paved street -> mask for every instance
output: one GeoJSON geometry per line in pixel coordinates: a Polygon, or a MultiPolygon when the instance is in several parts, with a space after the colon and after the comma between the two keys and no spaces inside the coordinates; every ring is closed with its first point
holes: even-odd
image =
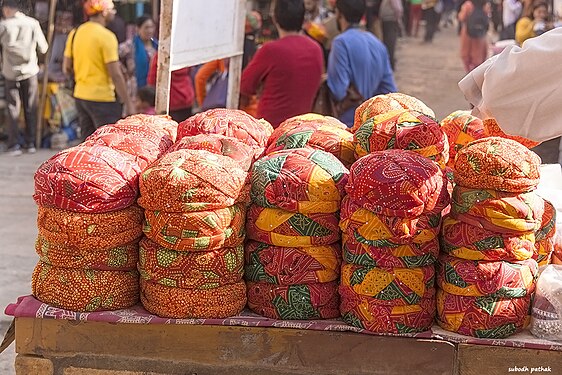
{"type": "MultiPolygon", "coordinates": [[[[34,243],[37,232],[36,225],[36,208],[32,198],[33,190],[33,175],[38,166],[56,151],[40,150],[37,154],[14,157],[0,154],[0,203],[2,211],[0,218],[0,306],[2,312],[0,316],[0,339],[10,323],[11,317],[4,315],[3,310],[6,305],[15,301],[18,296],[29,294],[31,273],[38,258],[34,250],[34,243]]],[[[397,52],[397,83],[399,91],[418,97],[434,110],[439,119],[458,109],[469,108],[457,86],[457,82],[463,77],[464,73],[458,53],[458,39],[454,29],[448,28],[436,34],[433,44],[421,44],[419,39],[406,38],[399,40],[397,52]]],[[[13,364],[15,356],[13,344],[7,351],[0,356],[0,375],[14,375],[13,364]]]]}

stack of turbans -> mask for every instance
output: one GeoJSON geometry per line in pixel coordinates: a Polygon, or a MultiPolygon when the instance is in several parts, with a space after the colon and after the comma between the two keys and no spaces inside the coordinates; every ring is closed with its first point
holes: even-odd
{"type": "Polygon", "coordinates": [[[140,245],[139,269],[141,276],[141,301],[147,310],[160,316],[175,318],[222,318],[238,314],[246,305],[246,286],[243,280],[244,258],[245,220],[249,195],[249,169],[255,157],[264,150],[266,141],[271,132],[270,126],[238,111],[221,109],[221,111],[213,110],[196,115],[182,123],[178,130],[179,134],[194,134],[200,131],[210,133],[183,137],[162,157],[148,168],[141,176],[139,205],[145,209],[144,237],[140,245]]]}
{"type": "Polygon", "coordinates": [[[300,115],[286,120],[277,127],[269,139],[266,154],[285,149],[292,149],[306,147],[322,150],[332,154],[337,158],[348,168],[355,161],[354,150],[353,135],[344,124],[335,118],[318,114],[308,113],[310,114],[300,115]]]}
{"type": "Polygon", "coordinates": [[[424,331],[431,327],[435,314],[435,262],[439,253],[439,234],[442,209],[448,205],[450,200],[447,188],[447,180],[439,166],[427,158],[409,150],[384,150],[362,157],[352,165],[346,190],[347,194],[342,203],[340,227],[342,231],[343,260],[340,289],[342,318],[349,324],[375,332],[400,334],[424,331]]]}
{"type": "Polygon", "coordinates": [[[446,216],[443,223],[441,240],[443,253],[439,259],[437,271],[438,295],[438,322],[444,329],[471,336],[489,338],[504,338],[522,329],[527,324],[532,295],[538,271],[536,241],[542,242],[551,237],[554,211],[549,204],[533,192],[539,181],[540,157],[516,141],[497,137],[490,137],[471,142],[457,153],[454,168],[455,185],[453,192],[450,214],[446,216]]]}
{"type": "Polygon", "coordinates": [[[100,128],[78,146],[59,152],[41,165],[35,174],[35,200],[38,205],[38,236],[35,249],[41,258],[32,276],[32,292],[39,300],[61,308],[77,311],[93,311],[125,308],[135,304],[139,299],[137,264],[138,256],[138,241],[142,234],[143,210],[135,204],[138,192],[138,179],[143,170],[164,153],[175,142],[177,123],[166,117],[137,115],[100,128]]]}
{"type": "Polygon", "coordinates": [[[475,116],[471,115],[470,111],[458,110],[445,117],[440,123],[440,125],[447,137],[449,145],[449,159],[447,163],[447,167],[453,167],[455,158],[458,151],[469,143],[475,140],[480,139],[485,137],[484,129],[482,120],[475,116]]]}
{"type": "Polygon", "coordinates": [[[252,203],[248,211],[247,225],[248,239],[245,251],[246,271],[245,275],[248,286],[248,305],[254,312],[270,318],[285,319],[325,319],[339,316],[338,278],[341,259],[341,250],[339,245],[340,233],[338,227],[340,203],[349,172],[335,156],[327,152],[309,147],[276,151],[255,162],[252,171],[251,197],[252,203]]]}

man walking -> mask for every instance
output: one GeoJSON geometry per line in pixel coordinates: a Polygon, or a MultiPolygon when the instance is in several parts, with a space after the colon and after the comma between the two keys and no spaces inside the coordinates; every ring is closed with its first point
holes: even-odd
{"type": "Polygon", "coordinates": [[[83,138],[87,137],[99,127],[103,125],[114,123],[122,117],[122,106],[115,96],[115,91],[124,103],[128,114],[133,114],[135,110],[131,99],[128,95],[125,80],[119,65],[118,44],[116,36],[105,26],[116,16],[113,1],[109,0],[87,0],[84,4],[85,13],[89,16],[89,21],[79,26],[69,34],[64,53],[63,72],[68,75],[74,74],[75,83],[74,94],[79,117],[79,122],[83,138]]]}
{"type": "Polygon", "coordinates": [[[37,119],[38,87],[38,80],[37,75],[39,71],[37,53],[46,54],[48,47],[47,42],[38,21],[20,12],[18,2],[14,0],[4,0],[2,10],[4,19],[0,23],[0,44],[2,52],[2,73],[5,79],[6,101],[7,101],[9,122],[8,127],[8,140],[9,152],[15,156],[21,155],[24,148],[30,153],[36,153],[35,139],[37,119]],[[20,109],[23,103],[25,126],[22,134],[19,124],[20,109]]]}

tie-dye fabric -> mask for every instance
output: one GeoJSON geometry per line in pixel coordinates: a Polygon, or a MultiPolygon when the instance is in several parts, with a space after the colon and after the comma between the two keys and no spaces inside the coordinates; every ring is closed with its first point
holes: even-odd
{"type": "Polygon", "coordinates": [[[533,258],[537,261],[539,266],[547,265],[552,262],[552,257],[554,250],[554,242],[553,238],[548,238],[541,241],[535,242],[535,250],[533,254],[533,258]]]}
{"type": "Polygon", "coordinates": [[[40,258],[43,263],[58,267],[63,267],[77,269],[82,269],[122,271],[126,271],[135,270],[138,259],[138,255],[139,249],[137,241],[107,249],[99,250],[89,248],[85,249],[81,249],[71,244],[59,243],[49,241],[44,237],[40,235],[36,238],[35,249],[40,258]]]}
{"type": "Polygon", "coordinates": [[[498,298],[519,298],[530,294],[534,291],[538,270],[537,262],[532,259],[514,262],[498,261],[474,261],[461,259],[446,255],[442,255],[437,264],[437,285],[446,292],[458,295],[479,297],[480,296],[488,296],[498,298]]]}
{"type": "Polygon", "coordinates": [[[245,237],[245,204],[238,204],[226,208],[209,211],[179,212],[171,212],[146,210],[143,230],[146,236],[160,245],[169,249],[179,251],[207,251],[219,249],[223,247],[234,247],[242,244],[245,237]]]}
{"type": "Polygon", "coordinates": [[[544,200],[534,192],[520,193],[511,193],[488,189],[474,189],[466,188],[456,185],[453,191],[451,209],[451,215],[456,219],[466,223],[500,233],[517,233],[536,232],[540,227],[544,209],[544,200]]]}
{"type": "Polygon", "coordinates": [[[355,162],[351,168],[350,175],[346,189],[349,199],[359,206],[374,213],[389,216],[412,218],[435,209],[437,205],[445,203],[444,208],[448,203],[447,182],[446,178],[436,164],[425,158],[411,151],[399,150],[387,150],[368,155],[355,162]]]}
{"type": "Polygon", "coordinates": [[[458,152],[453,168],[455,172],[454,177],[456,183],[464,187],[478,189],[489,189],[517,193],[527,192],[535,189],[539,182],[541,161],[538,155],[516,141],[495,137],[491,137],[473,141],[458,152]]]}
{"type": "Polygon", "coordinates": [[[347,128],[345,124],[332,117],[311,113],[287,119],[276,128],[270,137],[266,151],[266,155],[279,150],[309,147],[327,152],[333,155],[348,167],[355,161],[354,152],[353,134],[347,128]]]}
{"type": "Polygon", "coordinates": [[[488,118],[483,121],[484,132],[486,137],[499,137],[513,140],[519,143],[528,148],[536,147],[539,143],[523,137],[518,136],[510,135],[504,132],[494,118],[488,118]]]}
{"type": "Polygon", "coordinates": [[[453,167],[455,158],[458,151],[469,143],[477,139],[485,138],[483,123],[478,117],[472,116],[470,111],[458,110],[445,117],[440,123],[440,125],[447,137],[449,144],[449,159],[446,166],[453,167]]]}
{"type": "Polygon", "coordinates": [[[272,125],[262,119],[259,120],[243,111],[232,109],[218,108],[202,112],[192,116],[179,124],[178,131],[178,141],[184,137],[202,134],[218,134],[236,138],[250,146],[254,149],[254,158],[257,159],[262,155],[269,137],[273,131],[272,125]]]}
{"type": "Polygon", "coordinates": [[[350,264],[343,264],[341,272],[341,285],[347,287],[351,287],[355,293],[376,299],[378,304],[395,306],[414,305],[419,304],[422,298],[434,298],[435,294],[435,267],[432,265],[420,268],[403,268],[385,269],[377,267],[367,267],[350,264]]]}
{"type": "Polygon", "coordinates": [[[31,286],[33,295],[43,302],[53,306],[73,311],[88,312],[107,310],[114,310],[127,308],[137,303],[139,298],[138,272],[134,271],[117,271],[83,270],[52,266],[40,261],[33,271],[31,286]]]}
{"type": "Polygon", "coordinates": [[[354,236],[347,235],[344,231],[342,234],[342,242],[343,260],[347,263],[368,267],[397,268],[416,268],[431,265],[435,262],[439,253],[439,242],[437,238],[419,244],[413,242],[400,245],[378,247],[359,242],[354,236]]]}
{"type": "Polygon", "coordinates": [[[325,283],[337,280],[340,272],[341,258],[341,250],[338,244],[322,246],[298,247],[300,248],[274,246],[254,241],[248,241],[245,246],[245,277],[246,281],[264,282],[281,285],[325,283]]]}
{"type": "Polygon", "coordinates": [[[235,138],[225,136],[216,134],[200,134],[193,136],[188,136],[183,138],[174,144],[168,151],[169,152],[177,151],[182,149],[203,150],[219,155],[230,157],[239,163],[242,170],[249,171],[254,155],[252,147],[235,138]]]}
{"type": "Polygon", "coordinates": [[[443,329],[469,336],[481,338],[502,339],[520,331],[527,326],[529,319],[532,295],[530,294],[522,298],[501,299],[487,296],[483,297],[460,296],[448,293],[438,288],[437,295],[437,322],[443,329]]]}
{"type": "Polygon", "coordinates": [[[75,212],[90,213],[103,213],[123,209],[134,203],[138,194],[138,179],[142,170],[138,161],[138,157],[100,144],[83,144],[59,152],[43,163],[34,174],[35,185],[34,200],[39,206],[54,207],[75,212]]]}
{"type": "Polygon", "coordinates": [[[340,286],[339,291],[341,298],[341,302],[340,309],[343,320],[350,325],[368,330],[373,332],[386,334],[390,333],[397,334],[413,333],[425,331],[430,329],[433,323],[436,309],[435,298],[423,299],[416,305],[399,306],[381,305],[377,299],[357,294],[350,287],[340,286]]]}
{"type": "Polygon", "coordinates": [[[140,283],[141,297],[141,301],[145,309],[151,313],[161,317],[182,319],[195,318],[200,318],[217,319],[237,315],[241,312],[246,304],[246,286],[244,282],[239,282],[207,290],[201,289],[187,289],[171,287],[156,283],[148,282],[141,278],[140,283]]]}
{"type": "Polygon", "coordinates": [[[441,249],[446,253],[455,257],[470,260],[495,261],[501,260],[510,261],[515,261],[528,259],[532,258],[535,241],[535,234],[531,232],[510,234],[503,233],[487,230],[478,226],[471,225],[455,219],[452,216],[448,215],[443,218],[441,241],[441,249]]]}
{"type": "Polygon", "coordinates": [[[249,200],[247,181],[247,172],[241,169],[239,164],[231,158],[202,150],[188,150],[184,149],[166,154],[142,174],[140,181],[140,197],[137,203],[147,210],[158,210],[172,212],[184,212],[219,209],[231,206],[238,202],[243,202],[249,200]]]}
{"type": "Polygon", "coordinates": [[[302,247],[324,245],[335,243],[340,239],[340,234],[338,226],[339,217],[336,213],[306,214],[296,213],[274,208],[264,208],[252,203],[247,212],[247,221],[246,226],[248,238],[259,242],[263,242],[271,245],[287,247],[302,247]]]}
{"type": "Polygon", "coordinates": [[[556,223],[556,210],[550,201],[543,199],[544,205],[544,212],[541,220],[540,229],[535,234],[536,241],[534,250],[533,259],[537,260],[540,266],[549,264],[555,247],[556,223]]]}
{"type": "Polygon", "coordinates": [[[139,262],[138,266],[140,275],[143,280],[171,287],[208,290],[242,281],[244,262],[244,250],[242,245],[232,248],[224,248],[211,251],[192,253],[194,252],[179,252],[165,248],[144,237],[140,244],[139,262]]]}
{"type": "Polygon", "coordinates": [[[339,303],[338,286],[337,282],[309,284],[277,285],[261,282],[248,282],[248,307],[258,314],[273,319],[299,320],[318,319],[331,319],[339,316],[339,303]]]}
{"type": "Polygon", "coordinates": [[[349,172],[338,159],[326,152],[309,148],[302,148],[298,149],[284,150],[275,152],[264,157],[255,162],[251,174],[251,198],[253,202],[263,207],[278,208],[293,212],[308,213],[333,213],[338,211],[342,197],[345,193],[344,188],[349,176],[349,172]]]}
{"type": "Polygon", "coordinates": [[[354,132],[364,123],[369,119],[388,112],[396,110],[412,110],[417,111],[431,117],[435,118],[435,114],[427,105],[417,98],[400,93],[388,93],[390,94],[377,95],[365,101],[355,110],[354,125],[350,131],[354,132]]]}
{"type": "Polygon", "coordinates": [[[77,249],[85,251],[110,249],[130,243],[138,239],[142,234],[143,210],[137,206],[131,206],[122,210],[100,214],[84,214],[52,208],[48,208],[39,206],[37,224],[39,233],[45,240],[53,243],[67,245],[77,249]]]}
{"type": "Polygon", "coordinates": [[[355,157],[359,158],[373,152],[394,149],[410,150],[434,161],[443,169],[449,159],[449,152],[447,138],[440,126],[434,119],[416,111],[399,110],[385,113],[369,119],[356,130],[354,135],[355,147],[355,157]]]}

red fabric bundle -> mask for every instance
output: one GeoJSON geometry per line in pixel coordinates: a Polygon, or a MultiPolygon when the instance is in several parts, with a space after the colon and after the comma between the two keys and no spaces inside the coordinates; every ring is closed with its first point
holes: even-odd
{"type": "Polygon", "coordinates": [[[459,150],[474,140],[485,137],[483,124],[481,119],[471,115],[470,111],[457,110],[449,115],[440,122],[441,127],[447,136],[449,144],[449,160],[446,164],[450,167],[453,167],[455,158],[459,150]]]}

